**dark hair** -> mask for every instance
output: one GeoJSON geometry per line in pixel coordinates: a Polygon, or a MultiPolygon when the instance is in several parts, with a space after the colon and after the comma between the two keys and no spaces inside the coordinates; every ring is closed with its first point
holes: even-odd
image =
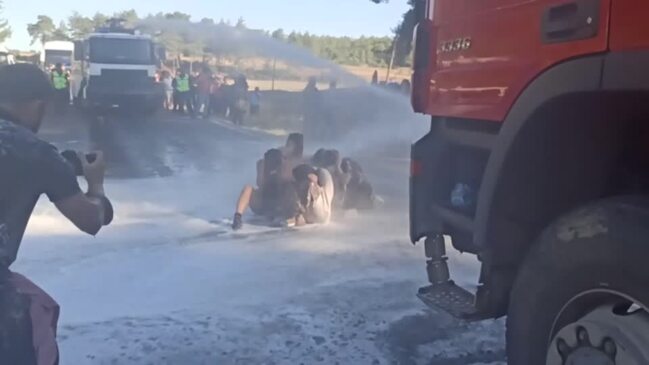
{"type": "Polygon", "coordinates": [[[303,134],[299,133],[290,133],[287,139],[287,143],[292,142],[295,146],[295,150],[292,155],[295,156],[302,157],[304,153],[304,138],[303,134]]]}
{"type": "Polygon", "coordinates": [[[26,102],[40,100],[47,100],[53,93],[53,87],[48,76],[36,66],[31,64],[14,64],[0,67],[0,102],[26,102]]]}
{"type": "Polygon", "coordinates": [[[283,158],[282,151],[278,149],[269,149],[264,155],[264,177],[268,177],[273,174],[279,174],[281,170],[282,162],[283,158]]]}
{"type": "Polygon", "coordinates": [[[324,163],[326,152],[327,150],[323,148],[319,148],[315,153],[312,158],[312,162],[314,166],[321,167],[325,167],[324,163]]]}
{"type": "Polygon", "coordinates": [[[308,175],[311,174],[317,174],[317,169],[312,166],[308,164],[301,164],[293,169],[292,173],[295,180],[295,181],[299,183],[308,180],[308,175]]]}
{"type": "Polygon", "coordinates": [[[354,160],[350,158],[344,158],[341,163],[341,170],[345,173],[350,173],[354,172],[362,174],[363,170],[359,163],[354,160]]]}
{"type": "Polygon", "coordinates": [[[278,149],[270,149],[264,155],[264,163],[263,178],[262,195],[265,202],[275,198],[279,193],[279,185],[281,182],[281,172],[283,159],[282,156],[282,152],[278,149]]]}
{"type": "Polygon", "coordinates": [[[340,161],[340,154],[338,150],[333,149],[329,150],[325,149],[320,149],[313,155],[312,162],[314,166],[323,168],[327,168],[338,165],[340,161]]]}

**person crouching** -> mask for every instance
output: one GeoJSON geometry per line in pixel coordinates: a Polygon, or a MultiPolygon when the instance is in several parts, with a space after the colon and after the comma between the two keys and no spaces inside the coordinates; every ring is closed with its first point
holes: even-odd
{"type": "Polygon", "coordinates": [[[297,195],[293,182],[285,178],[282,173],[283,159],[282,151],[278,149],[271,149],[265,153],[263,161],[263,167],[261,179],[259,179],[257,189],[250,185],[244,187],[238,201],[232,225],[232,230],[240,230],[243,226],[242,216],[249,207],[254,214],[265,217],[275,225],[282,225],[289,224],[299,213],[299,207],[297,195]]]}
{"type": "Polygon", "coordinates": [[[298,195],[300,204],[299,214],[296,218],[296,225],[311,224],[326,224],[330,222],[332,213],[333,198],[335,191],[333,179],[331,174],[327,169],[321,168],[316,168],[307,164],[298,165],[293,171],[293,175],[295,180],[296,191],[298,195]]]}

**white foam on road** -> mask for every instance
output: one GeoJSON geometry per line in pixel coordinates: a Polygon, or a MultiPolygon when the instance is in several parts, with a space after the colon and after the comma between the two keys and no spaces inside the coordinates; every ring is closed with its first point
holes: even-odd
{"type": "MultiPolygon", "coordinates": [[[[408,244],[405,197],[387,199],[387,206],[396,208],[339,220],[322,229],[281,234],[234,237],[221,235],[222,228],[208,222],[230,216],[241,185],[252,180],[252,169],[231,166],[210,174],[193,173],[165,178],[108,181],[106,189],[114,201],[117,214],[114,224],[95,238],[81,235],[44,200],[38,204],[14,270],[26,274],[61,303],[60,340],[63,364],[287,364],[306,363],[343,364],[426,363],[433,358],[456,359],[470,353],[486,353],[502,351],[502,322],[491,322],[474,326],[460,325],[441,314],[429,312],[415,297],[417,287],[426,284],[423,248],[408,244]]],[[[451,252],[451,262],[461,283],[474,284],[479,271],[475,257],[451,252]]]]}

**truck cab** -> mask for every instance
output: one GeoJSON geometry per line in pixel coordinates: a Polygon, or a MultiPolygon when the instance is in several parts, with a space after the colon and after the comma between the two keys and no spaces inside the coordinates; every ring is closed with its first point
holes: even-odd
{"type": "Polygon", "coordinates": [[[55,67],[56,64],[60,64],[67,69],[71,68],[73,62],[74,48],[74,43],[69,41],[50,41],[44,43],[40,56],[40,61],[44,70],[48,71],[55,67]]]}
{"type": "Polygon", "coordinates": [[[75,78],[81,80],[75,94],[83,106],[96,109],[107,109],[116,107],[134,109],[150,112],[155,110],[162,105],[163,90],[156,80],[156,74],[159,63],[159,57],[152,37],[133,30],[129,30],[113,26],[89,35],[87,39],[77,42],[75,57],[78,63],[74,70],[75,78]]]}
{"type": "Polygon", "coordinates": [[[414,111],[432,116],[430,132],[412,146],[410,233],[412,242],[425,242],[429,285],[419,290],[419,297],[427,304],[470,321],[508,316],[507,352],[510,365],[593,363],[649,364],[649,271],[643,263],[649,253],[649,230],[640,222],[649,217],[649,29],[645,19],[649,12],[649,2],[638,0],[427,0],[416,31],[412,102],[414,111]],[[469,292],[453,283],[446,259],[446,241],[456,250],[477,255],[482,265],[477,292],[469,292]]]}

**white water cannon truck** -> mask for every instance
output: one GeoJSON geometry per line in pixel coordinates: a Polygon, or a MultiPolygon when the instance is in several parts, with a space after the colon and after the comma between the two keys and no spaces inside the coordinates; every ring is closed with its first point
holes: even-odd
{"type": "Polygon", "coordinates": [[[75,64],[73,68],[73,80],[81,80],[73,83],[73,93],[76,105],[94,112],[102,112],[108,109],[119,108],[149,114],[154,113],[161,108],[164,95],[164,89],[157,79],[156,74],[161,61],[165,56],[164,48],[157,47],[150,35],[142,34],[137,30],[125,28],[121,19],[111,19],[106,27],[98,29],[83,40],[75,42],[75,64]]]}
{"type": "Polygon", "coordinates": [[[43,47],[40,53],[40,62],[44,70],[49,71],[54,68],[59,63],[67,69],[71,68],[72,66],[74,50],[74,43],[69,41],[48,41],[43,44],[43,47]]]}

